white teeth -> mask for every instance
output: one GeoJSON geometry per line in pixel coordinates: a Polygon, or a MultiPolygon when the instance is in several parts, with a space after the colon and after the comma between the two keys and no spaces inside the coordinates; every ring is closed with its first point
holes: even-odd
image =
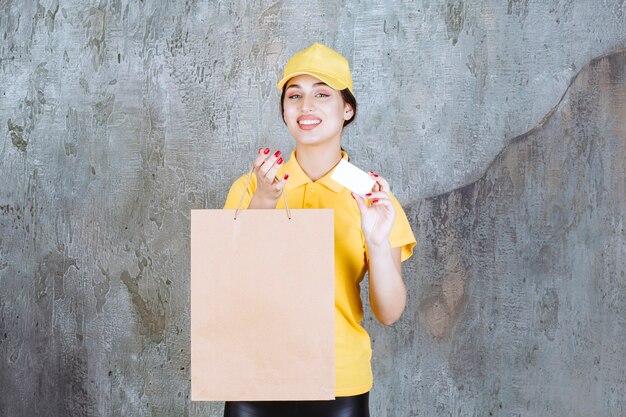
{"type": "Polygon", "coordinates": [[[321,121],[319,120],[301,120],[297,123],[305,125],[312,125],[321,123],[321,121]]]}

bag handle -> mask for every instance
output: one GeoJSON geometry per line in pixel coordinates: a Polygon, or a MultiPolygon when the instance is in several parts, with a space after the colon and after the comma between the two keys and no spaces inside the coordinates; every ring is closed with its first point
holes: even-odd
{"type": "MultiPolygon", "coordinates": [[[[237,216],[242,204],[245,193],[249,186],[254,169],[254,165],[253,165],[248,175],[248,178],[246,184],[244,188],[238,205],[235,213],[234,220],[237,220],[237,216]]],[[[291,220],[291,215],[289,207],[287,202],[286,195],[283,188],[281,192],[282,195],[284,200],[285,208],[287,215],[289,220],[291,220]]]]}

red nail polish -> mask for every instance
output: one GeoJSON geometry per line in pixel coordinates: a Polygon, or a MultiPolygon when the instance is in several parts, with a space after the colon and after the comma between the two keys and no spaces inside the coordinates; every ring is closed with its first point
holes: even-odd
{"type": "Polygon", "coordinates": [[[266,155],[269,154],[270,150],[269,148],[266,148],[263,153],[266,155]]]}
{"type": "Polygon", "coordinates": [[[364,196],[369,197],[373,194],[369,193],[368,193],[364,196]]]}
{"type": "Polygon", "coordinates": [[[376,203],[380,200],[377,199],[375,199],[371,201],[373,202],[371,203],[376,203]]]}
{"type": "Polygon", "coordinates": [[[283,163],[283,158],[281,158],[283,157],[280,158],[275,162],[279,165],[283,163]]]}
{"type": "Polygon", "coordinates": [[[281,154],[281,151],[276,151],[274,154],[274,156],[278,158],[281,154]]]}
{"type": "Polygon", "coordinates": [[[289,177],[289,175],[287,174],[284,175],[284,180],[287,180],[289,177]]]}
{"type": "Polygon", "coordinates": [[[378,175],[376,173],[372,172],[372,174],[374,177],[378,177],[378,175]]]}

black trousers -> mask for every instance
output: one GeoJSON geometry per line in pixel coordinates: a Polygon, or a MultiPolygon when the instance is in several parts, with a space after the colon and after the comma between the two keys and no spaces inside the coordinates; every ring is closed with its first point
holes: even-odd
{"type": "Polygon", "coordinates": [[[226,402],[225,406],[224,417],[369,417],[369,392],[358,396],[338,397],[334,400],[326,401],[254,401],[250,402],[246,401],[226,402]]]}

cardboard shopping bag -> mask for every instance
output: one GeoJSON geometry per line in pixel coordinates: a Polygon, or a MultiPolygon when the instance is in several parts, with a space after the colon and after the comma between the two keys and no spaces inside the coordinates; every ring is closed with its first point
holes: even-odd
{"type": "Polygon", "coordinates": [[[274,400],[327,400],[335,397],[334,308],[334,252],[333,211],[328,209],[302,210],[239,210],[191,210],[191,379],[192,401],[274,400]]]}

